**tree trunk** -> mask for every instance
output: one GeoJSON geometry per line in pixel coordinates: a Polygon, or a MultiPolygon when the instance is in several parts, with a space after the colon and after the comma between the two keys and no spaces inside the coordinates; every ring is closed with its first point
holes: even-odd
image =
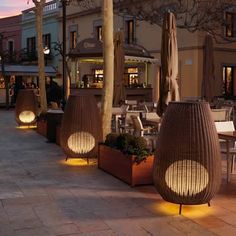
{"type": "Polygon", "coordinates": [[[32,0],[35,5],[36,24],[37,40],[37,49],[38,57],[39,77],[39,85],[40,103],[41,111],[42,113],[46,113],[47,109],[46,90],[45,85],[45,66],[43,48],[43,8],[45,4],[46,0],[32,0]]]}
{"type": "Polygon", "coordinates": [[[105,139],[107,134],[111,132],[112,105],[113,97],[114,72],[114,54],[113,31],[113,1],[109,0],[103,0],[103,48],[104,70],[103,88],[102,105],[102,122],[103,142],[105,139]]]}

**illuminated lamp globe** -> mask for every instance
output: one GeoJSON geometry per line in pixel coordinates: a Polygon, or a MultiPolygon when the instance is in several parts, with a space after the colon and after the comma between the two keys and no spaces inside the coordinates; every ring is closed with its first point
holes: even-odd
{"type": "Polygon", "coordinates": [[[90,133],[81,131],[83,132],[77,132],[72,134],[68,139],[68,145],[69,149],[73,151],[75,153],[80,154],[85,154],[91,151],[95,146],[95,139],[90,133]]]}
{"type": "Polygon", "coordinates": [[[28,124],[34,121],[36,117],[35,118],[35,114],[31,111],[22,111],[19,115],[19,120],[23,123],[28,124]]]}

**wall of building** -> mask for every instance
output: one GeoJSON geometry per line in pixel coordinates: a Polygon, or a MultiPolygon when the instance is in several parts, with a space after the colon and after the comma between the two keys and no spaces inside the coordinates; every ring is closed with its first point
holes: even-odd
{"type": "MultiPolygon", "coordinates": [[[[59,8],[59,4],[56,0],[51,2],[46,4],[43,15],[43,34],[50,34],[51,36],[51,45],[50,58],[51,59],[47,60],[48,65],[51,65],[57,68],[58,68],[58,62],[60,58],[59,52],[54,50],[55,43],[62,42],[59,38],[59,29],[60,25],[59,22],[59,18],[58,20],[60,10],[59,8]]],[[[37,38],[36,34],[35,15],[32,8],[26,10],[22,12],[22,33],[21,48],[26,50],[27,46],[27,38],[31,37],[35,37],[37,38]]]]}
{"type": "Polygon", "coordinates": [[[21,19],[21,15],[15,15],[17,16],[8,17],[0,19],[0,33],[4,34],[3,35],[3,49],[4,51],[8,50],[8,41],[11,40],[14,42],[14,49],[15,51],[19,51],[21,48],[21,23],[20,25],[21,19]]]}

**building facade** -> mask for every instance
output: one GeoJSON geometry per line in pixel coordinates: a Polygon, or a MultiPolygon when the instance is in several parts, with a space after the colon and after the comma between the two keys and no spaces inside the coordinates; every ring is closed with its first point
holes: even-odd
{"type": "MultiPolygon", "coordinates": [[[[203,70],[203,56],[205,33],[201,32],[191,33],[184,29],[178,29],[177,34],[179,57],[179,70],[178,81],[181,98],[183,99],[191,97],[201,97],[203,70]]],[[[114,32],[120,30],[125,33],[125,44],[136,44],[140,45],[144,48],[159,62],[154,66],[150,66],[148,72],[144,72],[144,66],[138,73],[138,78],[142,77],[141,73],[149,73],[148,79],[147,83],[158,90],[158,86],[160,77],[160,73],[159,68],[161,60],[160,52],[161,50],[161,37],[162,31],[160,26],[143,21],[139,21],[130,16],[122,16],[114,14],[114,32]]],[[[92,1],[96,2],[92,7],[88,9],[75,5],[71,5],[67,7],[67,48],[68,52],[80,42],[88,38],[95,38],[101,41],[102,23],[102,15],[100,1],[92,1]]],[[[229,98],[236,96],[236,43],[218,44],[214,41],[215,88],[214,89],[214,96],[221,96],[225,95],[229,98]]],[[[98,73],[102,73],[101,66],[98,62],[93,66],[87,64],[79,65],[71,64],[72,80],[81,80],[83,73],[98,73]],[[88,72],[83,72],[84,70],[88,72]]],[[[235,38],[235,23],[230,27],[219,29],[226,37],[235,38]]],[[[222,13],[226,18],[229,13],[233,23],[236,16],[235,12],[222,13]]],[[[134,74],[138,71],[136,66],[133,68],[134,74]]]]}
{"type": "MultiPolygon", "coordinates": [[[[75,2],[70,3],[66,8],[66,54],[68,73],[71,80],[72,87],[80,88],[84,86],[83,76],[88,75],[93,87],[102,87],[103,68],[102,55],[101,51],[99,56],[83,55],[77,50],[77,59],[70,57],[71,52],[76,51],[83,41],[88,50],[91,45],[90,40],[96,41],[102,43],[102,19],[101,0],[91,1],[88,7],[83,3],[79,5],[75,2]]],[[[136,44],[140,47],[136,51],[143,49],[144,54],[134,55],[126,55],[125,71],[124,76],[126,86],[149,87],[153,88],[153,100],[158,101],[159,91],[161,60],[161,39],[162,31],[160,26],[143,21],[139,21],[130,16],[117,14],[114,10],[114,33],[120,31],[124,33],[125,44],[129,47],[136,44]]],[[[178,81],[180,93],[182,99],[190,97],[200,97],[203,77],[203,54],[205,33],[199,32],[191,33],[184,29],[178,29],[177,34],[179,57],[179,68],[178,81]]],[[[14,37],[8,37],[7,41],[3,42],[3,47],[12,52],[17,51],[21,51],[21,56],[24,64],[37,64],[35,16],[32,8],[22,12],[22,20],[19,15],[12,18],[0,19],[0,26],[2,32],[4,27],[15,32],[14,37]]],[[[215,85],[214,90],[214,96],[225,96],[233,99],[236,95],[236,43],[218,44],[214,42],[215,85]]],[[[43,38],[45,47],[50,49],[49,55],[45,55],[45,61],[47,65],[54,66],[58,73],[62,75],[62,61],[60,52],[53,47],[62,44],[63,15],[59,0],[46,3],[43,15],[43,38]]],[[[234,24],[236,17],[235,11],[222,13],[231,24],[218,30],[230,39],[236,39],[236,24],[234,24]]],[[[62,80],[57,81],[62,85],[62,80]]]]}
{"type": "MultiPolygon", "coordinates": [[[[47,3],[46,4],[43,11],[43,41],[45,52],[45,64],[47,65],[54,66],[58,71],[58,62],[60,59],[60,52],[55,48],[61,43],[59,40],[59,23],[60,9],[59,7],[60,3],[55,0],[47,3]]],[[[21,46],[22,50],[25,54],[24,63],[27,64],[37,64],[37,40],[35,20],[35,14],[32,8],[22,11],[22,19],[21,23],[22,27],[22,33],[21,46]]]]}
{"type": "Polygon", "coordinates": [[[3,53],[6,57],[5,58],[6,62],[8,62],[12,63],[17,61],[18,60],[19,52],[21,48],[21,23],[20,25],[21,19],[21,15],[15,15],[17,16],[8,17],[0,19],[0,34],[2,37],[2,47],[3,53]]]}
{"type": "MultiPolygon", "coordinates": [[[[20,21],[21,23],[21,15],[15,15],[17,16],[8,17],[0,19],[0,45],[1,67],[1,71],[5,69],[5,65],[8,64],[12,64],[17,63],[20,61],[21,57],[21,31],[22,33],[20,21]]],[[[6,93],[6,89],[5,82],[4,78],[1,72],[0,81],[0,103],[5,103],[6,93]]],[[[10,83],[13,84],[14,82],[14,78],[10,76],[10,83]]]]}

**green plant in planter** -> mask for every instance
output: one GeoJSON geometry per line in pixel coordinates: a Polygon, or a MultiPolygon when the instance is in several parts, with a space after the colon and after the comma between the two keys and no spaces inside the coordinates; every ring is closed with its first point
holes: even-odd
{"type": "Polygon", "coordinates": [[[114,133],[111,133],[107,135],[106,138],[105,142],[104,144],[110,147],[115,148],[117,147],[117,142],[118,134],[114,133]]]}
{"type": "Polygon", "coordinates": [[[142,137],[136,137],[130,134],[124,133],[126,134],[120,134],[120,135],[113,133],[106,135],[106,139],[104,144],[110,147],[115,148],[121,151],[125,154],[134,155],[136,156],[136,160],[134,160],[138,163],[146,159],[147,157],[148,156],[152,154],[152,152],[147,148],[147,144],[146,140],[142,137]]]}

